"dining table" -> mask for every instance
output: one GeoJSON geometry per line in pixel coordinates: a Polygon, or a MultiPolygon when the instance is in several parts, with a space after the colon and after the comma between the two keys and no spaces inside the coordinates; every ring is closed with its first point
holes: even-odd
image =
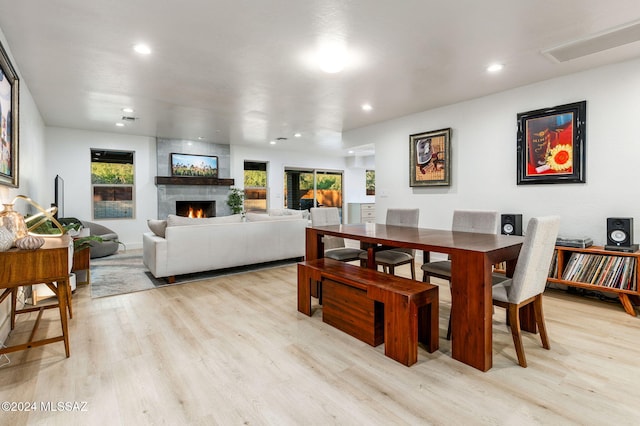
{"type": "MultiPolygon", "coordinates": [[[[400,247],[423,251],[426,260],[431,252],[447,254],[451,262],[451,354],[452,358],[482,371],[488,371],[492,366],[492,277],[494,265],[504,262],[506,275],[512,277],[524,237],[495,234],[488,234],[413,227],[398,226],[374,223],[324,226],[311,226],[306,229],[306,261],[324,257],[323,236],[332,236],[359,241],[361,246],[368,251],[367,267],[375,268],[375,252],[382,247],[386,249],[400,247]]],[[[521,325],[524,330],[535,331],[535,320],[532,312],[525,310],[521,316],[521,325]]]]}

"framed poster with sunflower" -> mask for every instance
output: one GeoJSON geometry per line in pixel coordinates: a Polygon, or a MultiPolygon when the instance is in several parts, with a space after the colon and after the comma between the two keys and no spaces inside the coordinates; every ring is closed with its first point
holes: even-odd
{"type": "Polygon", "coordinates": [[[569,104],[517,114],[518,127],[517,136],[517,184],[570,183],[585,183],[585,168],[586,100],[575,103],[569,104]]]}

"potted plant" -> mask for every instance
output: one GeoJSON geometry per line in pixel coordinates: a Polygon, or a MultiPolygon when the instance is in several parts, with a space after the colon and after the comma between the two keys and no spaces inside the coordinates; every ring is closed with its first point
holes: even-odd
{"type": "Polygon", "coordinates": [[[242,213],[243,209],[244,197],[244,191],[238,188],[232,187],[228,196],[227,200],[227,204],[231,209],[232,213],[235,214],[242,213]]]}

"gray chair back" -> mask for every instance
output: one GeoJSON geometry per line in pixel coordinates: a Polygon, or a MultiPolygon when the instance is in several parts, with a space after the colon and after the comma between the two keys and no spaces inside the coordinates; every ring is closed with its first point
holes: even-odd
{"type": "Polygon", "coordinates": [[[392,225],[410,227],[418,227],[419,217],[419,209],[388,209],[386,216],[386,225],[392,225]]]}
{"type": "MultiPolygon", "coordinates": [[[[417,228],[419,221],[419,209],[388,209],[386,216],[386,224],[391,225],[417,228]]],[[[401,248],[394,248],[395,251],[401,251],[410,254],[411,256],[415,256],[415,249],[401,248]]]]}
{"type": "Polygon", "coordinates": [[[455,210],[453,216],[452,231],[496,234],[499,227],[499,215],[497,211],[465,210],[455,210]]]}
{"type": "Polygon", "coordinates": [[[518,303],[544,292],[560,224],[560,216],[548,216],[544,217],[532,218],[528,224],[524,242],[517,263],[511,285],[507,292],[509,303],[518,303]]]}
{"type": "MultiPolygon", "coordinates": [[[[337,207],[312,207],[310,211],[312,226],[320,226],[341,225],[339,212],[337,207]]],[[[329,250],[335,248],[345,247],[344,239],[339,237],[329,236],[325,236],[323,241],[325,250],[329,250]]]]}

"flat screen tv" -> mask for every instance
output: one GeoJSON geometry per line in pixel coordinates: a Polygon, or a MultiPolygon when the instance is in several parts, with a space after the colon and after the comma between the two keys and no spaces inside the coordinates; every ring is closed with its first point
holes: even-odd
{"type": "Polygon", "coordinates": [[[199,177],[218,178],[218,157],[216,156],[171,153],[170,156],[171,176],[176,177],[199,177]]]}
{"type": "Polygon", "coordinates": [[[60,217],[64,217],[64,182],[63,178],[56,174],[55,180],[54,191],[54,203],[57,208],[57,213],[53,216],[56,218],[60,217]]]}

